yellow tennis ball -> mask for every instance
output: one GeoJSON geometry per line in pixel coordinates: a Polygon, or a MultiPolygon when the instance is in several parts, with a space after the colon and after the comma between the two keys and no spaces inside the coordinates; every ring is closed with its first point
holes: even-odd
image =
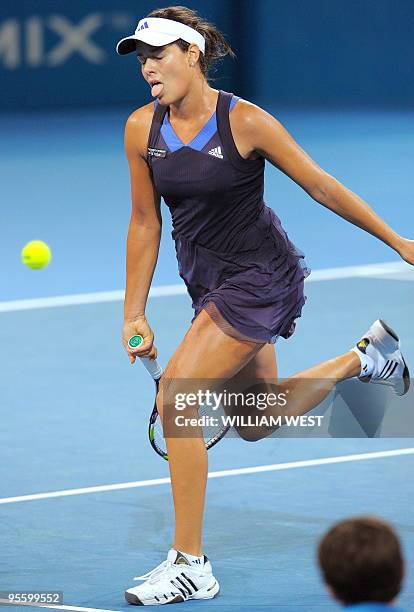
{"type": "Polygon", "coordinates": [[[50,248],[45,242],[38,240],[34,240],[27,243],[23,248],[21,252],[21,257],[22,263],[32,269],[41,269],[45,267],[50,263],[52,256],[50,248]]]}

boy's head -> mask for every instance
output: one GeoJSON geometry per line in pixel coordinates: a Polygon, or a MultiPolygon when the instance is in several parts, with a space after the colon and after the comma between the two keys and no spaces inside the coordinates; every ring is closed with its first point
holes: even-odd
{"type": "Polygon", "coordinates": [[[372,517],[360,517],[342,521],[336,524],[323,536],[318,548],[318,560],[326,584],[337,600],[347,605],[363,602],[390,602],[395,599],[401,589],[404,573],[404,564],[400,545],[398,537],[390,525],[380,519],[372,517]]]}

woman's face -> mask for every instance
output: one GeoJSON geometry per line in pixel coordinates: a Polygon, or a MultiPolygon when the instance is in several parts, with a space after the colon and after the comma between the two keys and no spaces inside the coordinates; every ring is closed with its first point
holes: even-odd
{"type": "Polygon", "coordinates": [[[188,91],[191,79],[194,73],[194,69],[190,69],[189,60],[189,54],[183,51],[174,43],[161,47],[153,47],[141,42],[137,42],[137,58],[141,65],[141,71],[144,78],[149,84],[151,88],[151,94],[158,99],[161,104],[166,106],[175,102],[183,97],[188,91]]]}

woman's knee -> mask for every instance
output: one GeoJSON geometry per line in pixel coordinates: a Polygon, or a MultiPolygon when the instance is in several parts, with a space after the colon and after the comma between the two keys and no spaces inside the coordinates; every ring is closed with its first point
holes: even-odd
{"type": "Polygon", "coordinates": [[[196,396],[198,388],[197,384],[197,380],[189,379],[175,373],[173,375],[168,366],[161,379],[156,399],[157,410],[164,423],[170,422],[173,419],[178,416],[190,419],[198,416],[198,410],[199,406],[193,401],[188,401],[189,395],[196,396]]]}

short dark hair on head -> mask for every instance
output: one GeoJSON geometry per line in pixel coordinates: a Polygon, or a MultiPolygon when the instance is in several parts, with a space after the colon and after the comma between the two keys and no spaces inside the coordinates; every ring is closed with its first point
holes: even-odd
{"type": "MultiPolygon", "coordinates": [[[[208,79],[209,73],[216,61],[227,55],[233,58],[236,56],[222,34],[215,25],[201,18],[195,10],[182,6],[171,6],[164,8],[156,9],[147,15],[148,17],[169,19],[180,22],[194,29],[202,35],[205,39],[205,53],[200,53],[200,68],[203,75],[208,79]]],[[[180,39],[175,42],[183,51],[187,51],[190,45],[185,41],[180,39]]]]}
{"type": "Polygon", "coordinates": [[[396,597],[401,589],[404,573],[404,564],[399,540],[397,535],[391,526],[383,520],[373,517],[358,517],[340,522],[335,525],[323,536],[318,548],[318,559],[325,582],[332,589],[339,600],[346,604],[365,602],[390,602],[396,597]]]}

